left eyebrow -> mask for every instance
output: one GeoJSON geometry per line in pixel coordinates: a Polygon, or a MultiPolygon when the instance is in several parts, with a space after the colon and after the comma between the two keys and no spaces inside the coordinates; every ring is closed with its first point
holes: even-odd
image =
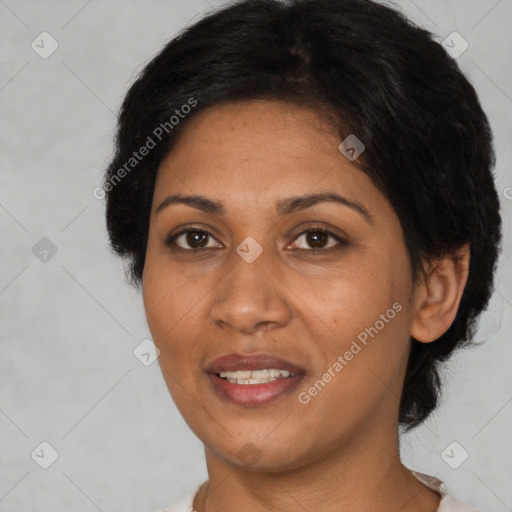
{"type": "Polygon", "coordinates": [[[368,223],[373,224],[374,220],[373,217],[364,206],[359,203],[337,194],[333,193],[314,193],[301,196],[287,198],[278,202],[277,207],[277,211],[279,215],[287,215],[297,211],[306,209],[323,202],[335,202],[351,208],[362,215],[368,223]]]}

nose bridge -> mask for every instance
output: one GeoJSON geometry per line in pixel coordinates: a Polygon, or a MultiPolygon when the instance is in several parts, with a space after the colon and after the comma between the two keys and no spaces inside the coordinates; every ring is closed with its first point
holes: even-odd
{"type": "MultiPolygon", "coordinates": [[[[264,299],[271,288],[272,274],[269,269],[269,264],[270,255],[263,251],[254,260],[245,258],[243,254],[242,257],[238,252],[233,253],[230,264],[232,269],[228,277],[230,292],[233,296],[238,295],[239,300],[246,300],[252,298],[260,300],[264,299]]],[[[241,253],[244,248],[241,243],[238,249],[241,253]]]]}
{"type": "Polygon", "coordinates": [[[218,288],[216,286],[216,294],[211,312],[213,322],[228,325],[237,330],[248,332],[255,330],[262,324],[274,323],[281,325],[287,322],[290,316],[289,306],[279,280],[269,268],[271,255],[263,251],[253,259],[254,253],[249,241],[249,251],[243,252],[248,247],[243,243],[231,254],[228,263],[230,270],[218,288]]]}

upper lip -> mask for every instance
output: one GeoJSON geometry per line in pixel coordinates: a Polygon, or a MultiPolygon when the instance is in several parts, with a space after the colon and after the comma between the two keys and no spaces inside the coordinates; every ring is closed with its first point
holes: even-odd
{"type": "Polygon", "coordinates": [[[227,371],[246,371],[264,369],[275,369],[286,370],[294,374],[305,374],[304,369],[292,363],[273,355],[267,354],[239,354],[233,353],[219,357],[208,363],[204,370],[208,373],[216,374],[227,371]]]}

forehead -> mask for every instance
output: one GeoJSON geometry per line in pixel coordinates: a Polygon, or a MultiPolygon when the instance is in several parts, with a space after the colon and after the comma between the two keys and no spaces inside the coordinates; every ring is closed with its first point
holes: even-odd
{"type": "Polygon", "coordinates": [[[336,191],[355,200],[370,200],[376,206],[385,206],[386,201],[367,175],[352,164],[338,149],[341,140],[335,129],[326,122],[316,111],[288,103],[263,100],[233,103],[214,106],[200,112],[185,125],[173,149],[163,161],[159,169],[155,191],[155,202],[170,193],[207,194],[228,203],[235,198],[248,207],[260,204],[265,198],[304,194],[319,191],[336,191]]]}

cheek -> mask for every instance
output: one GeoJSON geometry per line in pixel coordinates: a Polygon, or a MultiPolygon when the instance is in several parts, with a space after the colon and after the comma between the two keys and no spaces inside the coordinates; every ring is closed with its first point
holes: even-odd
{"type": "Polygon", "coordinates": [[[196,310],[200,303],[201,295],[195,284],[184,279],[181,273],[173,271],[168,262],[159,257],[152,254],[149,249],[146,259],[143,278],[143,300],[147,323],[154,342],[160,350],[159,360],[167,369],[178,365],[173,364],[187,354],[187,333],[189,339],[193,329],[192,327],[197,320],[196,310]]]}
{"type": "Polygon", "coordinates": [[[178,273],[170,271],[167,265],[158,265],[155,259],[148,258],[144,272],[143,299],[147,323],[151,333],[153,341],[160,351],[158,362],[171,397],[178,407],[186,417],[195,414],[193,405],[190,400],[190,395],[200,396],[197,387],[201,357],[200,348],[196,342],[197,336],[195,334],[199,328],[198,309],[200,305],[201,294],[194,284],[187,281],[178,273]]]}
{"type": "Polygon", "coordinates": [[[291,288],[307,307],[299,306],[306,316],[320,324],[324,324],[327,331],[336,335],[342,343],[352,338],[367,327],[371,326],[397,301],[402,303],[410,290],[411,284],[407,273],[408,261],[400,251],[381,251],[377,248],[363,252],[355,252],[342,260],[336,273],[329,274],[320,279],[312,279],[306,274],[295,274],[294,281],[289,283],[291,288]]]}
{"type": "Polygon", "coordinates": [[[198,281],[189,279],[177,265],[163,252],[155,248],[156,242],[149,242],[143,276],[143,302],[149,326],[153,334],[161,338],[165,333],[171,334],[179,327],[181,322],[190,322],[193,317],[194,308],[200,303],[202,287],[198,281]]]}
{"type": "Polygon", "coordinates": [[[337,279],[308,283],[308,294],[304,301],[312,307],[315,315],[305,314],[310,321],[310,331],[316,331],[316,353],[321,352],[322,356],[315,363],[316,372],[311,380],[327,378],[331,383],[324,396],[344,407],[351,402],[356,408],[360,404],[374,404],[391,389],[398,389],[408,354],[411,317],[409,297],[412,284],[410,279],[408,258],[403,250],[386,252],[380,251],[371,252],[351,264],[347,261],[347,272],[337,279]],[[337,376],[332,378],[324,374],[330,370],[337,376]]]}

